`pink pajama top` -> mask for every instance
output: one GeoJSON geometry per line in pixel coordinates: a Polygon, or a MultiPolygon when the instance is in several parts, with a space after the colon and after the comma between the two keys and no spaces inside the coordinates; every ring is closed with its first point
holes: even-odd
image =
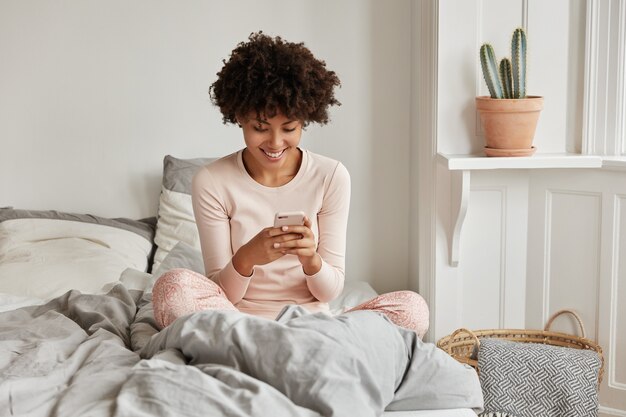
{"type": "Polygon", "coordinates": [[[298,304],[313,312],[329,312],[328,302],[338,296],[343,289],[344,279],[346,236],[350,194],[350,177],[345,167],[338,161],[303,150],[301,166],[295,177],[288,183],[279,187],[267,187],[256,182],[245,169],[241,150],[213,162],[199,170],[193,178],[192,193],[193,209],[199,233],[206,275],[224,290],[228,298],[240,311],[273,319],[286,304],[298,304]],[[233,267],[232,260],[234,253],[264,228],[273,226],[274,214],[280,211],[303,211],[310,218],[318,246],[317,250],[322,259],[322,266],[319,272],[311,276],[306,275],[296,255],[286,255],[269,264],[254,266],[252,277],[241,276],[233,267]]]}

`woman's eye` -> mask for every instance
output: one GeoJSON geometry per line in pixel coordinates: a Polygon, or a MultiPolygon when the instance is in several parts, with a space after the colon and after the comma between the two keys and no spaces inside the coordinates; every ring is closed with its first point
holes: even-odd
{"type": "Polygon", "coordinates": [[[256,126],[254,127],[255,131],[260,132],[264,132],[268,129],[264,129],[260,126],[256,126]]]}
{"type": "Polygon", "coordinates": [[[293,132],[297,129],[295,127],[290,129],[285,128],[284,131],[287,132],[293,132]]]}

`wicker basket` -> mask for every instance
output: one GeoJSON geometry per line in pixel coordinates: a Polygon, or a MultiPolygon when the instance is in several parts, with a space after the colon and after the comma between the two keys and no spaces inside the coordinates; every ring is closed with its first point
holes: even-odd
{"type": "Polygon", "coordinates": [[[598,386],[602,381],[604,369],[604,358],[601,347],[596,343],[586,338],[584,326],[578,314],[571,310],[561,310],[551,316],[545,326],[544,330],[502,329],[494,329],[473,331],[463,328],[458,329],[451,334],[442,338],[437,342],[437,346],[449,354],[458,361],[470,365],[478,370],[477,352],[480,345],[480,337],[500,338],[517,342],[536,343],[573,348],[593,350],[599,354],[601,361],[601,366],[598,377],[598,386]],[[549,331],[552,322],[560,315],[568,312],[575,318],[580,327],[581,337],[568,334],[549,331]]]}

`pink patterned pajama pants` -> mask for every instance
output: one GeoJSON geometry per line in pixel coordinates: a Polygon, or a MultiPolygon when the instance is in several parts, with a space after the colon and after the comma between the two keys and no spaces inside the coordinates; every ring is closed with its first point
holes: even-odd
{"type": "MultiPolygon", "coordinates": [[[[155,320],[162,329],[180,317],[195,312],[205,310],[225,310],[238,311],[236,307],[230,302],[221,288],[203,275],[187,269],[172,269],[161,276],[156,282],[153,288],[152,297],[155,320]]],[[[370,310],[384,313],[394,324],[415,331],[421,339],[429,328],[429,314],[428,307],[424,299],[417,293],[410,291],[397,291],[380,295],[345,312],[360,310],[370,310]]]]}

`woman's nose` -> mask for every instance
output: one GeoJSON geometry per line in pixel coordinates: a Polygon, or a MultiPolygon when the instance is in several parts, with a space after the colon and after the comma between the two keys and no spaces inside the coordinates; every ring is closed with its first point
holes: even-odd
{"type": "Polygon", "coordinates": [[[269,141],[272,146],[276,145],[277,148],[279,146],[277,145],[282,145],[283,141],[282,135],[280,131],[276,131],[272,130],[271,133],[269,141]]]}

